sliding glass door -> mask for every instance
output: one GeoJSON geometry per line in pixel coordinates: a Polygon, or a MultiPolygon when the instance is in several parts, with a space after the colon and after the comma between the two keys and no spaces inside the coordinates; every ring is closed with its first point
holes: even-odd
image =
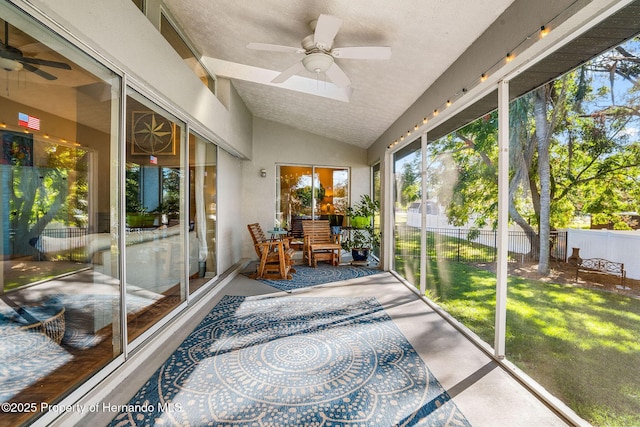
{"type": "Polygon", "coordinates": [[[329,219],[333,225],[342,225],[349,201],[349,168],[290,165],[277,165],[277,193],[275,225],[288,229],[297,237],[302,237],[301,221],[307,219],[329,219]]]}
{"type": "Polygon", "coordinates": [[[197,261],[189,259],[185,265],[184,213],[180,205],[184,195],[184,175],[182,137],[185,125],[132,89],[127,97],[127,121],[125,203],[126,212],[125,247],[126,273],[127,339],[131,342],[156,323],[170,311],[186,299],[185,268],[190,275],[197,273],[197,261]]]}

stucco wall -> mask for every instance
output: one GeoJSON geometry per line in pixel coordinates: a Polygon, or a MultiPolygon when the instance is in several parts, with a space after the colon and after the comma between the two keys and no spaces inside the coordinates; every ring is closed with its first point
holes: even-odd
{"type": "Polygon", "coordinates": [[[242,218],[243,176],[242,178],[243,161],[219,149],[217,177],[218,181],[218,211],[217,215],[218,225],[217,235],[218,249],[218,273],[223,273],[242,258],[242,243],[247,226],[237,219],[242,218]]]}

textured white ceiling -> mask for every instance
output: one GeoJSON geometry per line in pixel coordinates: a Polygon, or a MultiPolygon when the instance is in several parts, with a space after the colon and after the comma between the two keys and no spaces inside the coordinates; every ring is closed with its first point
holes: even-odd
{"type": "MultiPolygon", "coordinates": [[[[255,116],[286,124],[302,130],[365,148],[370,146],[485,30],[514,0],[350,0],[302,1],[280,0],[165,0],[166,5],[182,30],[204,57],[204,61],[213,71],[232,79],[235,87],[249,109],[255,116]],[[305,36],[312,33],[308,23],[322,14],[334,15],[342,19],[343,23],[334,41],[334,46],[391,46],[392,59],[383,61],[336,59],[352,82],[349,102],[285,88],[292,85],[275,85],[267,83],[273,76],[302,58],[302,54],[265,52],[247,49],[246,45],[251,42],[277,44],[297,47],[305,36]],[[249,70],[252,78],[238,71],[237,64],[254,67],[249,70]],[[264,81],[259,69],[273,70],[270,78],[264,81]]],[[[334,86],[306,72],[298,75],[310,79],[311,92],[335,92],[334,86]]]]}

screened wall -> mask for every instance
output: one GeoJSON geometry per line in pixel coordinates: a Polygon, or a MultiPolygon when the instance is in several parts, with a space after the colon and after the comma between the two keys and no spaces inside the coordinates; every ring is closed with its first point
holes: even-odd
{"type": "MultiPolygon", "coordinates": [[[[512,82],[502,82],[500,90],[468,108],[484,114],[456,128],[446,123],[394,153],[394,265],[395,271],[464,325],[464,329],[490,347],[495,357],[506,359],[544,388],[543,395],[553,395],[594,426],[639,424],[640,402],[635,398],[640,382],[635,366],[640,362],[640,274],[635,268],[640,242],[638,234],[638,180],[640,176],[638,101],[640,44],[635,37],[604,51],[572,70],[528,92],[521,91],[525,81],[534,81],[524,72],[512,82]],[[485,109],[493,104],[498,110],[485,109]]],[[[542,72],[538,63],[533,74],[542,72]]]]}

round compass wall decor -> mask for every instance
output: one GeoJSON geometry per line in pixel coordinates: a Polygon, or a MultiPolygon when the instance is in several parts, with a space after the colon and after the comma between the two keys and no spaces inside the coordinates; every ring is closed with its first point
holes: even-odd
{"type": "Polygon", "coordinates": [[[161,115],[148,111],[146,112],[133,112],[132,121],[132,154],[171,155],[175,155],[175,146],[174,142],[175,132],[175,124],[161,115]]]}

